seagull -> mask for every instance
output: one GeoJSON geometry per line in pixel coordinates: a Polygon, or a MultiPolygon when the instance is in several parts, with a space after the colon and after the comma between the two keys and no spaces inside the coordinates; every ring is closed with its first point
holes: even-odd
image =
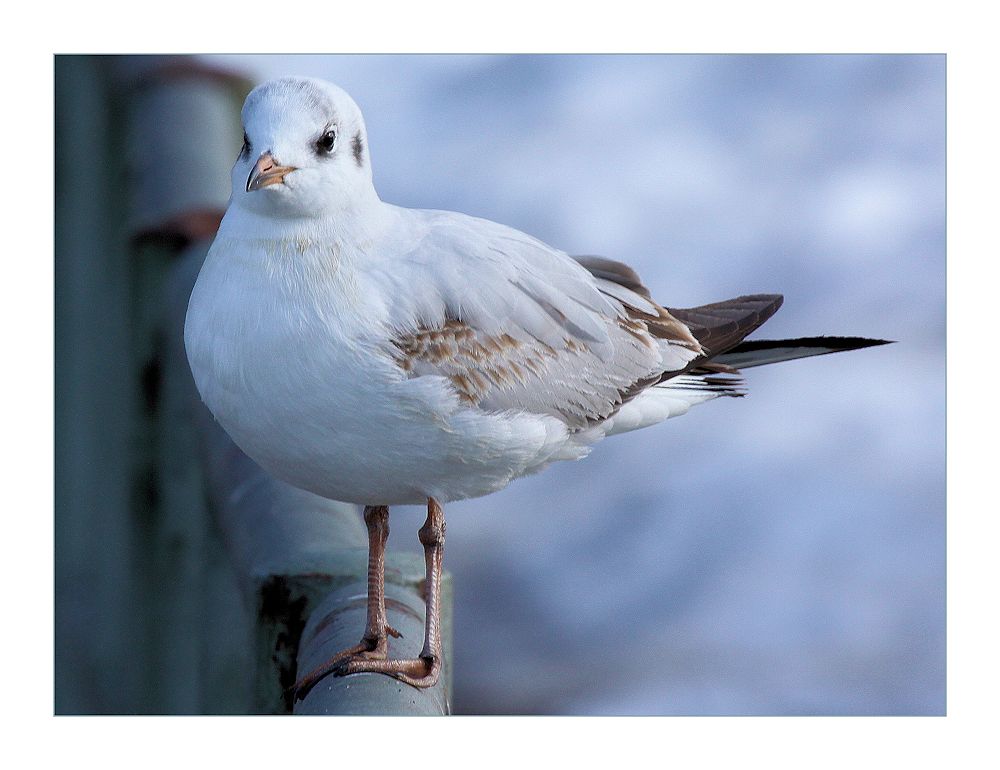
{"type": "Polygon", "coordinates": [[[409,209],[382,202],[374,188],[366,127],[359,107],[343,89],[319,79],[292,77],[268,81],[251,90],[242,109],[243,144],[233,168],[231,200],[189,299],[184,336],[188,360],[200,397],[241,450],[276,478],[326,498],[363,505],[369,543],[367,622],[361,641],[298,679],[298,698],[328,674],[383,673],[418,688],[436,685],[442,668],[440,593],[447,502],[486,495],[558,461],[582,459],[603,438],[657,424],[711,399],[744,395],[740,370],[765,364],[886,343],[852,336],[745,341],[782,305],[781,294],[755,294],[687,309],[659,305],[632,267],[596,255],[574,257],[505,225],[455,212],[409,209]],[[388,638],[399,634],[386,623],[384,565],[390,505],[426,504],[427,518],[418,533],[426,561],[424,645],[417,658],[391,659],[388,638]]]}

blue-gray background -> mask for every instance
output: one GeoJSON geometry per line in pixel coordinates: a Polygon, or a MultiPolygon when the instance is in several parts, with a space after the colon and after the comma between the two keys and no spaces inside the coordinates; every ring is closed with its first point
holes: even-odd
{"type": "MultiPolygon", "coordinates": [[[[556,466],[488,498],[449,505],[446,565],[455,575],[455,707],[465,713],[728,714],[943,714],[945,707],[945,58],[931,56],[214,56],[205,60],[262,79],[289,73],[333,80],[354,95],[366,115],[377,188],[385,201],[413,207],[453,209],[513,225],[571,253],[604,255],[632,264],[664,305],[689,306],[754,292],[782,292],[786,305],[756,336],[863,335],[899,340],[892,346],[748,371],[749,397],[708,403],[667,424],[608,440],[582,462],[556,466]]],[[[422,511],[395,508],[390,548],[414,548],[422,511]]]]}

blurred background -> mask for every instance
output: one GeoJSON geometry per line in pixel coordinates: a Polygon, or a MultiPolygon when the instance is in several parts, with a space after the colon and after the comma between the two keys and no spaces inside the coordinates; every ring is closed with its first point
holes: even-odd
{"type": "MultiPolygon", "coordinates": [[[[468,714],[941,714],[945,713],[945,57],[941,56],[431,56],[290,56],[56,57],[56,711],[62,713],[239,712],[241,699],[192,699],[176,666],[192,668],[217,691],[241,680],[240,661],[224,655],[200,659],[189,642],[193,626],[215,627],[210,645],[240,647],[247,610],[220,588],[197,610],[175,602],[177,558],[201,565],[183,591],[198,591],[201,577],[226,573],[226,551],[210,538],[192,549],[184,530],[162,529],[172,504],[207,511],[197,493],[165,505],[147,429],[160,392],[155,319],[182,306],[185,298],[153,291],[170,262],[157,251],[204,236],[228,197],[228,170],[240,146],[239,127],[228,123],[251,84],[290,73],[328,78],[350,92],[366,115],[376,187],[385,201],[411,207],[452,209],[512,225],[572,254],[600,254],[633,265],[661,303],[682,308],[754,292],[781,292],[786,304],[755,336],[858,335],[897,340],[891,346],[749,370],[747,398],[713,401],[663,425],[606,440],[581,462],[555,466],[487,498],[449,504],[445,565],[454,577],[453,710],[468,714]],[[218,124],[205,124],[206,199],[188,202],[183,221],[130,191],[156,170],[143,165],[149,147],[164,143],[155,123],[124,132],[125,116],[153,79],[193,75],[225,86],[218,124]],[[110,160],[80,172],[79,153],[110,160]]],[[[390,549],[416,550],[422,509],[393,508],[390,549]]],[[[183,411],[164,435],[186,429],[183,411]]]]}

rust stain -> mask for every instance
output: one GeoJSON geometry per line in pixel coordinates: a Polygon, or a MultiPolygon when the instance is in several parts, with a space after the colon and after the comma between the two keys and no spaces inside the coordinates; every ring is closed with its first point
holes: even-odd
{"type": "MultiPolygon", "coordinates": [[[[343,613],[362,608],[367,608],[367,597],[357,597],[339,605],[325,614],[323,618],[317,625],[308,639],[313,640],[319,637],[321,633],[335,622],[343,613]]],[[[392,610],[414,618],[422,622],[424,617],[408,605],[386,596],[385,603],[387,611],[392,610]]]]}
{"type": "Polygon", "coordinates": [[[271,657],[278,670],[279,681],[286,709],[290,714],[292,707],[292,689],[296,680],[296,663],[303,629],[305,628],[307,597],[301,594],[294,598],[287,577],[275,575],[260,587],[259,615],[261,620],[275,629],[276,634],[271,657]]]}

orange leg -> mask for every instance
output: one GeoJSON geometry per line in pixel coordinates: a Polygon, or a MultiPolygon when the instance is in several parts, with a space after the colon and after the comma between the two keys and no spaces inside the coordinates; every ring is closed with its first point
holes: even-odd
{"type": "Polygon", "coordinates": [[[384,588],[385,545],[388,534],[388,508],[383,506],[367,506],[364,512],[369,534],[368,596],[368,615],[365,633],[359,644],[338,653],[302,678],[295,685],[296,699],[302,699],[314,685],[327,675],[341,676],[366,672],[387,674],[417,688],[432,687],[438,682],[443,661],[441,636],[440,601],[445,525],[443,508],[436,500],[428,497],[428,516],[418,535],[425,552],[425,635],[423,648],[416,659],[388,659],[388,635],[399,638],[399,633],[387,625],[384,588]]]}
{"type": "Polygon", "coordinates": [[[366,672],[381,673],[392,676],[415,687],[421,688],[434,686],[438,681],[443,661],[442,652],[440,614],[440,596],[445,530],[444,508],[435,500],[429,497],[427,518],[419,533],[419,538],[424,547],[426,576],[425,585],[425,635],[423,648],[416,659],[374,659],[370,657],[352,656],[339,660],[331,672],[338,676],[366,672]]]}

